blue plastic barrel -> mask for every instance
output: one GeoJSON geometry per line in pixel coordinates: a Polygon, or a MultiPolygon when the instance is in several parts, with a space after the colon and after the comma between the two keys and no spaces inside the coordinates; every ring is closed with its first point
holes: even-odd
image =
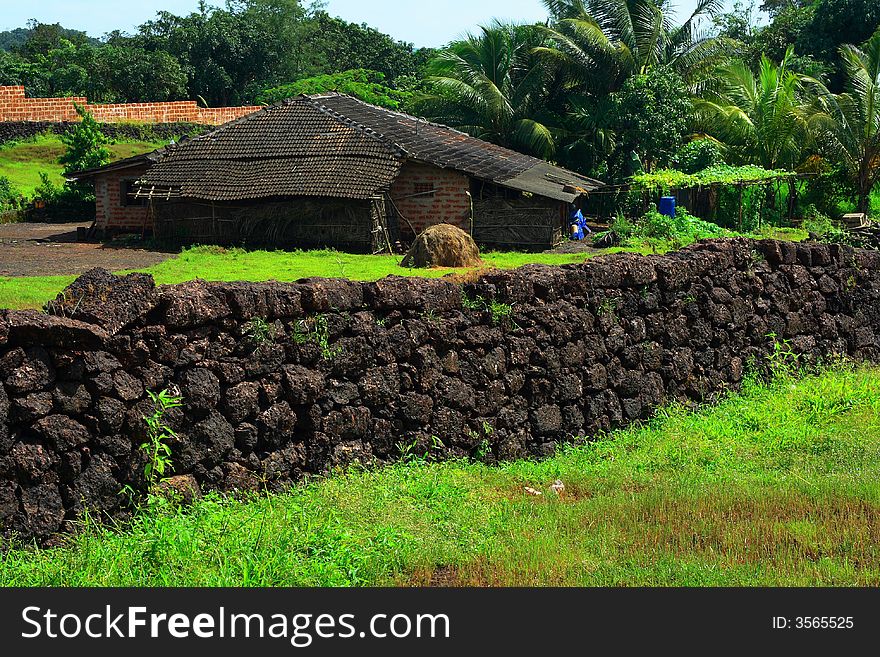
{"type": "Polygon", "coordinates": [[[660,198],[658,209],[661,214],[674,218],[676,213],[675,209],[676,205],[676,201],[675,197],[669,196],[665,196],[660,198]]]}

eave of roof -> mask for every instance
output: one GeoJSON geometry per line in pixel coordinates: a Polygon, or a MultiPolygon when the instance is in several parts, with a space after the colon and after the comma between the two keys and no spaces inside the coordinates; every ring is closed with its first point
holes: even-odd
{"type": "Polygon", "coordinates": [[[141,154],[118,160],[102,166],[73,172],[67,175],[66,179],[70,181],[78,181],[87,179],[102,174],[118,170],[122,170],[139,166],[150,165],[159,160],[165,153],[167,146],[148,153],[141,154]]]}
{"type": "Polygon", "coordinates": [[[510,179],[497,183],[502,186],[570,203],[582,195],[585,195],[603,186],[601,182],[569,171],[548,163],[544,162],[534,165],[521,174],[510,179]]]}

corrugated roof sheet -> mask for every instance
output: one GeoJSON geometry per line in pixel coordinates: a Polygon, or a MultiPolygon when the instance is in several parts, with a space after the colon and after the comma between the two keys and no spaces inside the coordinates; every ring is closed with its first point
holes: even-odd
{"type": "Polygon", "coordinates": [[[348,96],[336,93],[297,97],[246,116],[196,138],[168,148],[140,181],[144,187],[172,190],[182,196],[212,200],[238,200],[279,196],[327,196],[365,199],[387,190],[405,161],[410,159],[457,170],[500,185],[565,201],[573,200],[580,192],[598,188],[601,183],[527,155],[485,142],[454,129],[368,104],[348,96]]]}

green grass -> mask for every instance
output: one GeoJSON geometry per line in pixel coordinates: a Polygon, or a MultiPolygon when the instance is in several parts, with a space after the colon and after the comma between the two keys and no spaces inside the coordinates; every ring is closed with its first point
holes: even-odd
{"type": "MultiPolygon", "coordinates": [[[[400,268],[400,256],[347,254],[333,250],[289,251],[249,250],[211,246],[198,246],[182,250],[178,256],[139,271],[151,273],[158,284],[171,284],[199,278],[211,281],[260,281],[275,280],[285,282],[313,276],[344,277],[354,280],[375,280],[391,274],[409,276],[438,277],[451,273],[463,274],[475,270],[444,268],[416,269],[400,268]]],[[[76,278],[72,275],[25,277],[0,277],[0,308],[39,308],[76,278]]],[[[487,267],[512,268],[531,263],[559,265],[585,262],[585,258],[617,252],[664,253],[672,249],[672,243],[655,240],[624,248],[619,247],[583,254],[488,252],[481,255],[487,267]]],[[[793,229],[773,228],[753,236],[797,241],[806,238],[806,232],[793,229]]]]}
{"type": "Polygon", "coordinates": [[[494,467],[462,461],[431,463],[418,460],[369,471],[351,469],[300,486],[287,493],[238,501],[212,494],[188,509],[154,507],[140,513],[130,524],[111,530],[90,525],[55,549],[12,549],[0,558],[0,583],[7,586],[280,585],[416,585],[434,583],[461,585],[880,585],[880,368],[838,366],[798,381],[785,374],[770,384],[746,383],[742,392],[697,413],[669,407],[649,424],[613,433],[592,443],[569,447],[544,461],[518,461],[494,467]],[[556,478],[566,483],[561,497],[548,489],[556,478]],[[523,492],[525,485],[544,491],[540,498],[523,492]]]}
{"type": "MultiPolygon", "coordinates": [[[[465,273],[466,269],[433,268],[427,269],[410,269],[399,267],[399,256],[350,254],[329,250],[301,251],[250,251],[203,246],[183,250],[179,256],[142,270],[153,275],[158,284],[171,284],[199,278],[214,281],[264,281],[268,280],[291,281],[311,276],[344,277],[355,280],[375,280],[391,274],[411,276],[438,277],[452,272],[465,273]]],[[[75,276],[39,276],[35,277],[0,277],[0,308],[39,308],[74,280],[75,276]]],[[[482,255],[488,267],[510,268],[529,263],[564,264],[583,262],[587,256],[583,254],[549,254],[545,253],[492,252],[482,255]]],[[[611,248],[608,252],[620,251],[611,248]]]]}
{"type": "MultiPolygon", "coordinates": [[[[36,187],[40,185],[40,171],[49,172],[51,181],[59,185],[65,182],[61,174],[63,167],[58,163],[58,159],[66,150],[58,135],[44,134],[30,139],[13,142],[0,146],[0,176],[5,176],[20,193],[27,197],[32,196],[36,187]]],[[[164,145],[164,142],[133,141],[115,143],[108,145],[112,161],[151,151],[164,145]]]]}

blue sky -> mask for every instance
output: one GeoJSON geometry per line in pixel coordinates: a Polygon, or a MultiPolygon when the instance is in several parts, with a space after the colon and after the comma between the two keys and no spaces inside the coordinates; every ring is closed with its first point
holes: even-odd
{"type": "MultiPolygon", "coordinates": [[[[521,22],[543,20],[547,14],[539,0],[395,0],[328,0],[326,9],[329,13],[357,23],[364,22],[399,39],[412,42],[419,46],[439,46],[496,17],[521,22]]],[[[30,3],[13,0],[0,0],[0,30],[23,26],[27,20],[33,18],[46,23],[60,23],[67,27],[83,30],[96,37],[114,29],[132,31],[135,26],[153,17],[158,10],[167,10],[178,14],[188,13],[197,7],[199,0],[38,0],[30,3]]],[[[680,15],[684,15],[695,6],[697,0],[677,0],[680,15]]],[[[209,4],[224,5],[226,0],[209,0],[209,4]]]]}

